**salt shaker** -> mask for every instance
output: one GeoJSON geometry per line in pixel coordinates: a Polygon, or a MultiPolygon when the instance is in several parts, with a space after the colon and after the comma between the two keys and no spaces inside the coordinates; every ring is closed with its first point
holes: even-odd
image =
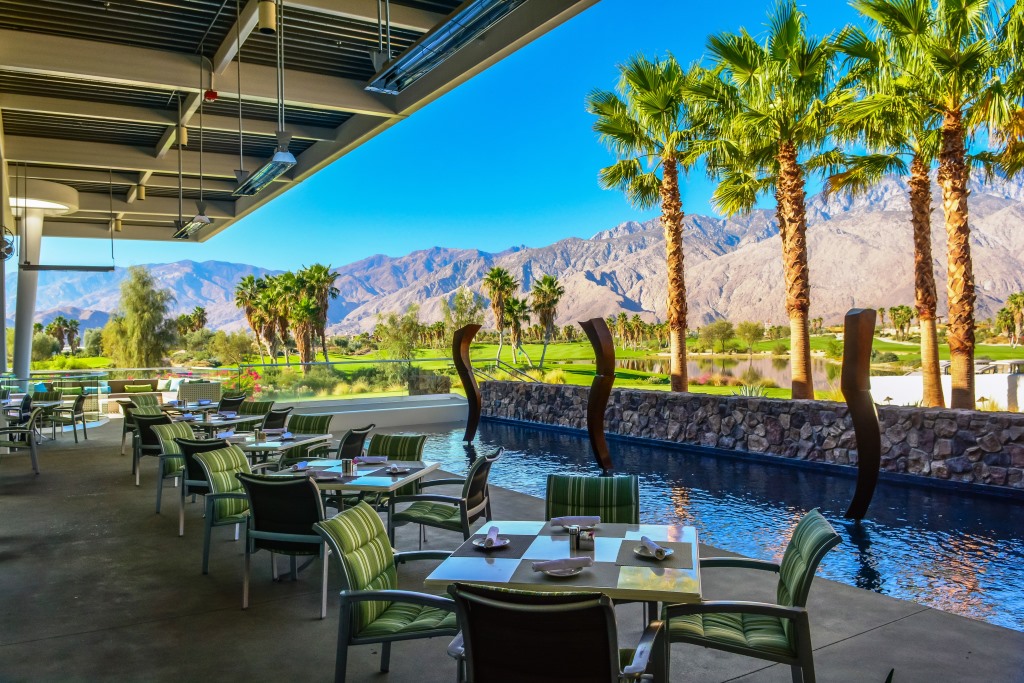
{"type": "Polygon", "coordinates": [[[565,528],[569,535],[570,551],[579,551],[579,546],[580,536],[581,530],[579,525],[570,525],[565,528]]]}

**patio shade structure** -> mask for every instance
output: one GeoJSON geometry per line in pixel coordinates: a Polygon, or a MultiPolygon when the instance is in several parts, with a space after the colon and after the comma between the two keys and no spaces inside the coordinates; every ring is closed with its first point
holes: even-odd
{"type": "MultiPolygon", "coordinates": [[[[29,181],[51,181],[78,191],[76,210],[45,218],[41,236],[165,241],[173,239],[179,214],[178,141],[182,155],[181,194],[189,205],[200,196],[199,135],[187,135],[188,126],[197,126],[199,103],[204,100],[203,198],[212,223],[187,239],[203,243],[282,193],[524,45],[597,2],[589,0],[284,0],[277,29],[283,39],[285,128],[296,164],[255,195],[238,195],[238,166],[250,174],[264,167],[279,149],[277,34],[259,31],[259,0],[105,0],[0,0],[0,202],[3,224],[14,232],[17,222],[10,208],[16,173],[29,181]]],[[[19,307],[18,324],[32,326],[19,307]]]]}

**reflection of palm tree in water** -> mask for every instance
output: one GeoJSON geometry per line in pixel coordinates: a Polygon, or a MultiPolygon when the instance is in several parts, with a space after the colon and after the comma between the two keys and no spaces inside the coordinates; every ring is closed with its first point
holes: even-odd
{"type": "Polygon", "coordinates": [[[855,578],[855,587],[876,592],[881,592],[883,581],[881,574],[877,571],[877,561],[871,549],[871,541],[870,534],[865,524],[860,521],[853,521],[845,524],[848,534],[849,540],[857,550],[856,556],[858,569],[855,578]]]}
{"type": "Polygon", "coordinates": [[[464,443],[463,445],[466,453],[468,464],[472,465],[473,462],[479,457],[473,444],[474,443],[464,443]]]}

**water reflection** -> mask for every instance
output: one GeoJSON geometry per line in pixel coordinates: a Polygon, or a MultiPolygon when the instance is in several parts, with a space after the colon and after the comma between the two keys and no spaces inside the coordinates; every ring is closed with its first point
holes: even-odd
{"type": "MultiPolygon", "coordinates": [[[[844,539],[822,562],[822,574],[830,579],[1015,629],[1024,631],[1024,594],[1017,587],[1024,585],[1024,530],[1019,523],[1022,504],[880,482],[867,520],[854,525],[842,517],[854,489],[855,479],[810,470],[701,455],[620,440],[609,441],[616,470],[640,476],[642,522],[653,523],[682,523],[696,526],[702,542],[754,557],[780,561],[793,528],[807,510],[818,507],[844,539]]],[[[484,422],[471,448],[461,442],[463,429],[429,436],[426,448],[429,457],[440,459],[448,471],[465,473],[471,453],[489,453],[501,444],[507,450],[491,471],[491,481],[500,486],[543,498],[548,473],[600,474],[584,435],[484,422]]]]}

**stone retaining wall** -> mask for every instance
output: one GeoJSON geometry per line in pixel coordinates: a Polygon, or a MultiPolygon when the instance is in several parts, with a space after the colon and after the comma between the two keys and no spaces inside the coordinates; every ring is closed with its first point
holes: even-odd
{"type": "MultiPolygon", "coordinates": [[[[825,401],[787,400],[626,389],[613,390],[606,415],[607,433],[781,456],[785,458],[852,466],[858,462],[853,424],[845,404],[825,401]]],[[[882,432],[882,470],[944,480],[1024,489],[1024,414],[886,406],[878,406],[882,432]]],[[[489,381],[481,384],[483,415],[585,429],[588,387],[534,383],[489,381]]]]}

